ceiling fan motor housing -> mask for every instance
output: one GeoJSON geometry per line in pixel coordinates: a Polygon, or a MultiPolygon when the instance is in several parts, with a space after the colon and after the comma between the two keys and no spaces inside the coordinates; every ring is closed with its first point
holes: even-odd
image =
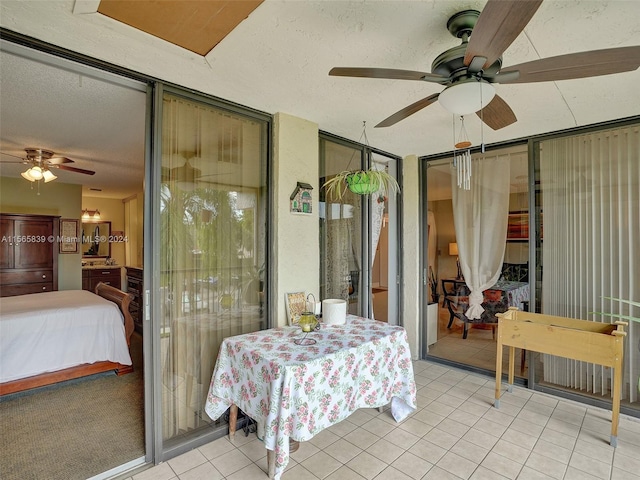
{"type": "Polygon", "coordinates": [[[25,150],[27,157],[27,159],[32,160],[36,160],[39,162],[49,159],[53,157],[54,153],[53,151],[37,148],[26,148],[25,150]]]}
{"type": "MultiPolygon", "coordinates": [[[[459,80],[467,78],[476,75],[468,73],[468,68],[464,63],[464,58],[468,43],[468,38],[472,33],[472,31],[481,12],[474,10],[465,10],[454,15],[447,21],[447,28],[452,35],[457,38],[462,38],[462,44],[447,50],[435,58],[431,66],[431,73],[449,77],[450,83],[454,83],[459,80]]],[[[490,66],[482,71],[484,75],[492,76],[496,74],[500,71],[502,64],[502,58],[500,57],[490,66]]]]}
{"type": "Polygon", "coordinates": [[[450,17],[447,23],[447,28],[454,37],[462,38],[465,33],[470,35],[480,15],[480,12],[476,10],[464,10],[450,17]]]}

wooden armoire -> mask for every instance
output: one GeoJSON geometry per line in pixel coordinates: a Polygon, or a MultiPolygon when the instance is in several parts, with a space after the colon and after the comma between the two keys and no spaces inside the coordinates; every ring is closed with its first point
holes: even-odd
{"type": "Polygon", "coordinates": [[[0,296],[3,297],[58,290],[58,250],[59,216],[20,214],[9,214],[1,213],[0,218],[0,296]]]}

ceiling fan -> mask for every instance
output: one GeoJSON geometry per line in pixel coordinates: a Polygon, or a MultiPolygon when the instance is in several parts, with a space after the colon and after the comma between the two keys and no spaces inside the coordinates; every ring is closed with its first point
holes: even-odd
{"type": "Polygon", "coordinates": [[[57,178],[50,170],[54,168],[88,175],[95,175],[94,171],[73,167],[66,164],[75,162],[67,157],[59,156],[55,156],[53,151],[40,148],[25,148],[26,156],[20,157],[5,153],[4,155],[10,156],[21,159],[20,161],[10,162],[1,162],[4,163],[19,163],[31,166],[20,175],[27,180],[33,182],[42,180],[46,183],[57,178]]]}
{"type": "Polygon", "coordinates": [[[194,188],[197,182],[212,183],[203,179],[210,177],[229,175],[231,173],[219,173],[203,175],[202,170],[199,168],[192,166],[190,161],[193,159],[200,159],[195,153],[189,152],[180,155],[185,158],[185,163],[181,166],[171,168],[167,167],[161,167],[161,182],[174,182],[184,188],[187,187],[194,188]]]}
{"type": "Polygon", "coordinates": [[[330,70],[329,75],[340,76],[423,81],[440,84],[446,87],[443,91],[424,98],[400,110],[379,123],[375,127],[387,127],[393,125],[437,101],[447,110],[460,116],[476,112],[484,123],[496,131],[517,121],[516,116],[507,103],[495,93],[494,83],[528,83],[583,78],[632,71],[640,67],[640,46],[623,47],[588,51],[545,58],[502,68],[502,55],[529,22],[541,4],[543,0],[488,0],[482,13],[475,10],[464,10],[452,16],[447,23],[447,28],[452,35],[462,40],[461,44],[442,53],[432,62],[431,73],[416,71],[382,68],[336,67],[330,70]]]}

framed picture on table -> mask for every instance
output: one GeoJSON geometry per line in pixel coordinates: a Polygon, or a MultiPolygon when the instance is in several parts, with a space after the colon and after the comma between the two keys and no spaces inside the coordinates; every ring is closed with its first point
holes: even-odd
{"type": "Polygon", "coordinates": [[[292,293],[285,293],[285,301],[288,323],[290,326],[297,325],[302,314],[306,309],[306,297],[304,292],[296,292],[292,293]]]}

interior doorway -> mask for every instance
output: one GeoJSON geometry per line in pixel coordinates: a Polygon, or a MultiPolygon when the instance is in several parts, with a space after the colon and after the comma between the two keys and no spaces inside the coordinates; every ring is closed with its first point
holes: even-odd
{"type": "MultiPolygon", "coordinates": [[[[125,199],[143,198],[147,96],[146,84],[24,47],[3,40],[0,45],[0,126],[0,191],[0,212],[52,215],[82,224],[83,208],[105,225],[110,224],[110,249],[107,255],[91,255],[79,244],[76,252],[57,254],[59,290],[83,290],[83,277],[89,267],[109,266],[110,281],[120,289],[127,290],[126,266],[137,264],[133,253],[142,251],[142,239],[132,225],[131,212],[126,213],[125,199]],[[71,169],[53,168],[56,178],[49,182],[29,183],[21,174],[25,167],[16,157],[24,158],[25,148],[42,148],[67,159],[71,169]]],[[[4,396],[0,400],[2,426],[0,468],[5,479],[42,478],[84,479],[145,463],[145,445],[143,339],[139,331],[131,336],[130,353],[135,371],[119,377],[111,372],[80,378],[4,396]]],[[[135,222],[142,226],[141,215],[135,222]]]]}

